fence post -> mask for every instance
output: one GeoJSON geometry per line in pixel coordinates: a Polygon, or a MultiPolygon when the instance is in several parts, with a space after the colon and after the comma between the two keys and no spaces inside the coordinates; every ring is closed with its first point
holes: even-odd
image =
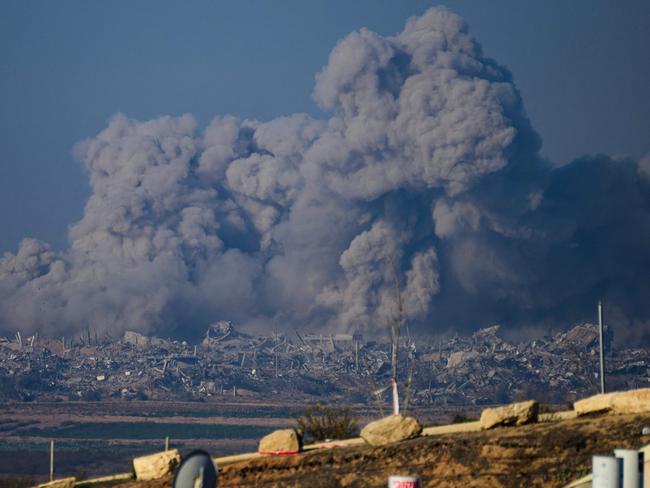
{"type": "Polygon", "coordinates": [[[55,441],[51,439],[50,444],[50,481],[54,481],[54,455],[55,441]]]}

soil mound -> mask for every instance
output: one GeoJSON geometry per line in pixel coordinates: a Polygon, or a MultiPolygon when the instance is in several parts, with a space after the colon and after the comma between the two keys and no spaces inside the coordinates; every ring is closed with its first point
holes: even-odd
{"type": "MultiPolygon", "coordinates": [[[[642,427],[650,425],[650,414],[582,418],[527,425],[515,428],[500,428],[487,431],[419,438],[383,447],[363,446],[331,449],[289,456],[266,457],[219,468],[219,488],[252,486],[269,487],[385,487],[389,475],[417,474],[422,478],[424,486],[449,487],[559,487],[590,472],[591,455],[609,453],[615,448],[638,448],[650,443],[650,438],[641,436],[642,427]]],[[[160,488],[171,485],[171,477],[153,482],[132,482],[121,486],[133,488],[160,488]]]]}

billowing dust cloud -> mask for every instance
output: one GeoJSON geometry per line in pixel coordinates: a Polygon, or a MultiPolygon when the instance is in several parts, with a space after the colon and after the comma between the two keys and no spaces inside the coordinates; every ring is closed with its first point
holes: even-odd
{"type": "Polygon", "coordinates": [[[0,329],[60,335],[90,328],[118,335],[127,329],[163,335],[188,335],[200,332],[213,320],[228,319],[251,328],[283,328],[383,330],[396,311],[397,284],[411,328],[429,332],[485,326],[498,321],[511,328],[553,323],[559,327],[591,315],[597,298],[605,299],[611,317],[636,336],[645,336],[650,312],[648,273],[650,258],[650,162],[588,156],[556,170],[539,156],[541,141],[530,125],[510,71],[485,56],[460,17],[444,9],[433,9],[409,22],[396,37],[384,37],[362,28],[340,41],[315,79],[314,100],[332,116],[324,121],[300,113],[265,122],[218,116],[202,131],[190,115],[139,122],[117,114],[101,133],[76,145],[75,153],[88,169],[92,191],[82,219],[69,229],[70,249],[56,253],[44,242],[25,238],[17,252],[0,258],[0,329]]]}

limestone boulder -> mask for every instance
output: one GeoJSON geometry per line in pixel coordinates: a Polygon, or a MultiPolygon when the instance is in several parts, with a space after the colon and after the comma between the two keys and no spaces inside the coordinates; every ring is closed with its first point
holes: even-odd
{"type": "Polygon", "coordinates": [[[575,402],[574,407],[577,416],[592,414],[606,413],[619,414],[633,414],[650,412],[650,388],[645,388],[629,391],[600,394],[575,402]]]}
{"type": "Polygon", "coordinates": [[[532,400],[521,402],[494,408],[490,408],[483,410],[480,420],[481,429],[489,429],[501,426],[516,426],[536,422],[538,418],[539,408],[538,402],[532,400]]]}
{"type": "Polygon", "coordinates": [[[370,423],[363,428],[360,435],[369,444],[373,446],[380,446],[409,439],[418,437],[422,431],[422,426],[414,417],[405,417],[401,415],[392,415],[370,423]]]}
{"type": "Polygon", "coordinates": [[[161,478],[173,472],[180,463],[181,457],[178,450],[174,449],[132,459],[133,465],[137,480],[151,480],[161,478]]]}
{"type": "Polygon", "coordinates": [[[574,410],[577,416],[600,413],[608,413],[612,408],[612,393],[607,394],[600,394],[577,401],[574,404],[574,410]]]}
{"type": "Polygon", "coordinates": [[[271,433],[261,439],[258,449],[259,453],[275,454],[286,453],[298,453],[302,448],[302,439],[298,432],[294,429],[281,429],[271,433]]]}
{"type": "Polygon", "coordinates": [[[619,414],[633,414],[650,412],[650,388],[646,388],[644,389],[639,389],[626,392],[619,392],[613,393],[612,400],[613,412],[619,414]]]}

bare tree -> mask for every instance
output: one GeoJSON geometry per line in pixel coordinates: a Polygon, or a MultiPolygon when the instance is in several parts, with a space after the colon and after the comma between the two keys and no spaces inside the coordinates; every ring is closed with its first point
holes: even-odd
{"type": "Polygon", "coordinates": [[[391,265],[394,277],[396,308],[393,312],[390,318],[391,350],[391,379],[396,382],[397,380],[397,369],[399,342],[401,330],[404,321],[403,304],[401,286],[395,264],[394,258],[391,258],[391,265]]]}
{"type": "Polygon", "coordinates": [[[409,328],[405,318],[403,297],[401,285],[394,257],[390,261],[394,279],[395,301],[395,308],[389,318],[389,327],[391,338],[391,382],[393,386],[393,395],[394,413],[399,413],[399,401],[397,389],[398,371],[398,358],[401,334],[404,327],[406,329],[408,354],[407,359],[407,378],[405,386],[405,392],[404,413],[407,413],[412,394],[414,369],[415,365],[415,354],[414,356],[415,343],[411,336],[409,328]]]}

